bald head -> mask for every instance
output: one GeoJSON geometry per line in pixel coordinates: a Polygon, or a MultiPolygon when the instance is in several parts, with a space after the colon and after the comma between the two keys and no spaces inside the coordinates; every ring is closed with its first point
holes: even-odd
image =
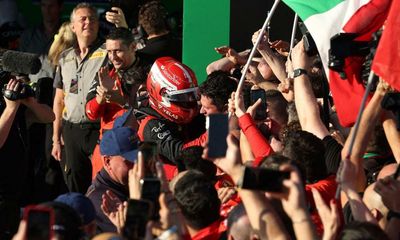
{"type": "Polygon", "coordinates": [[[378,222],[380,226],[384,228],[386,224],[386,218],[388,211],[388,210],[384,204],[383,205],[382,199],[380,195],[374,191],[374,188],[376,183],[371,183],[365,190],[363,197],[363,201],[372,214],[378,222]]]}

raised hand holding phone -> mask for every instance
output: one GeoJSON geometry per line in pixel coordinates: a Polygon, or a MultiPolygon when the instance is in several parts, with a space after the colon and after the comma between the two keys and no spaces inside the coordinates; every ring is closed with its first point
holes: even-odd
{"type": "Polygon", "coordinates": [[[250,93],[251,101],[251,105],[253,105],[257,102],[259,102],[258,104],[255,108],[255,114],[251,116],[256,120],[261,121],[266,119],[267,117],[267,105],[266,94],[264,89],[252,89],[250,93]]]}
{"type": "Polygon", "coordinates": [[[54,235],[54,231],[51,229],[54,224],[54,213],[52,209],[48,207],[37,205],[29,205],[24,210],[24,219],[26,223],[25,239],[30,240],[48,240],[52,239],[54,235]]]}
{"type": "Polygon", "coordinates": [[[224,157],[226,153],[227,147],[226,138],[229,132],[229,120],[227,114],[212,114],[207,117],[207,120],[209,125],[208,132],[208,156],[211,158],[224,157]]]}

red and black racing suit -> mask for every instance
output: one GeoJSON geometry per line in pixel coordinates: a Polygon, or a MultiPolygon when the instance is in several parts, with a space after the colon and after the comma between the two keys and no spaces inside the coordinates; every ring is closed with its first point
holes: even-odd
{"type": "Polygon", "coordinates": [[[139,123],[138,136],[141,141],[148,141],[157,143],[160,156],[164,164],[168,179],[172,179],[177,170],[176,166],[177,164],[176,160],[181,153],[182,149],[192,146],[201,146],[207,139],[207,132],[205,131],[204,116],[200,115],[194,119],[191,123],[182,125],[172,122],[164,118],[150,107],[142,107],[135,111],[135,116],[139,123]]]}

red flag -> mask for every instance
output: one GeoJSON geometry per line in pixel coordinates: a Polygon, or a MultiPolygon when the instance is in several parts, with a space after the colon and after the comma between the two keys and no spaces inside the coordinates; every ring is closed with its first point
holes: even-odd
{"type": "Polygon", "coordinates": [[[398,91],[400,91],[400,24],[400,0],[393,0],[390,9],[386,24],[385,25],[383,33],[380,40],[374,60],[373,59],[372,69],[376,74],[382,78],[398,91]]]}
{"type": "MultiPolygon", "coordinates": [[[[330,70],[329,77],[330,81],[329,83],[339,120],[342,126],[348,127],[353,125],[356,119],[364,92],[365,92],[365,88],[361,80],[361,71],[362,65],[365,59],[362,57],[347,57],[345,61],[344,71],[346,74],[347,79],[341,79],[338,73],[330,70]]],[[[359,36],[354,40],[361,41],[367,41],[371,40],[372,34],[382,26],[388,13],[391,0],[371,0],[369,3],[358,9],[345,25],[342,30],[347,33],[357,33],[359,36]]]]}

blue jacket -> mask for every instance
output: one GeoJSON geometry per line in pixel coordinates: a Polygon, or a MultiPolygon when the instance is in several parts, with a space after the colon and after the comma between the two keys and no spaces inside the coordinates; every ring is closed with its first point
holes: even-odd
{"type": "Polygon", "coordinates": [[[129,196],[128,188],[121,184],[114,181],[109,175],[103,167],[100,172],[99,171],[88,190],[86,195],[92,202],[95,207],[96,212],[96,216],[97,228],[98,233],[105,232],[117,232],[116,228],[102,211],[101,208],[102,200],[102,196],[107,190],[111,190],[122,202],[128,200],[129,196]]]}

